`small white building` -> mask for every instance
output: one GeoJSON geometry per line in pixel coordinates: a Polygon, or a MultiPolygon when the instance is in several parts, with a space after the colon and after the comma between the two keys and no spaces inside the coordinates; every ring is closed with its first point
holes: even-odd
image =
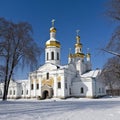
{"type": "MultiPolygon", "coordinates": [[[[45,64],[41,66],[35,71],[31,72],[29,75],[28,80],[13,81],[11,80],[8,92],[8,98],[35,98],[39,97],[44,99],[47,98],[51,98],[53,97],[58,98],[79,97],[89,97],[91,98],[98,97],[106,95],[105,87],[101,80],[98,79],[99,74],[100,76],[101,70],[92,70],[91,57],[90,53],[84,54],[82,51],[82,45],[80,40],[80,36],[78,34],[76,35],[75,52],[74,54],[70,53],[69,52],[68,59],[68,64],[63,66],[60,62],[61,60],[61,56],[60,49],[61,45],[59,41],[57,40],[56,39],[56,29],[54,26],[54,20],[50,29],[50,39],[46,41],[45,48],[45,64]]],[[[0,96],[4,95],[3,94],[3,89],[4,83],[0,83],[0,96]]]]}

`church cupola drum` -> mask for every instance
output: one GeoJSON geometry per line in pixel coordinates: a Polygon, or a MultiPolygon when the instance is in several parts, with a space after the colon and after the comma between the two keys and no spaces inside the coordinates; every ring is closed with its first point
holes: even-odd
{"type": "Polygon", "coordinates": [[[50,29],[50,39],[46,42],[45,55],[45,63],[51,63],[55,64],[60,65],[60,42],[56,40],[56,31],[57,31],[55,27],[54,28],[54,24],[55,20],[53,18],[52,23],[52,27],[50,29]]]}

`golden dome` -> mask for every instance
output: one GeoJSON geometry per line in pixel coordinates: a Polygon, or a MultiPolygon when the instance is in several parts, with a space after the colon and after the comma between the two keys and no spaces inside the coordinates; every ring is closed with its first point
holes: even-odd
{"type": "Polygon", "coordinates": [[[79,47],[77,48],[82,48],[82,44],[80,43],[76,43],[75,46],[75,48],[79,47]]]}
{"type": "Polygon", "coordinates": [[[52,27],[50,28],[50,32],[56,32],[56,28],[52,27]]]}
{"type": "Polygon", "coordinates": [[[82,53],[77,53],[73,54],[73,56],[74,58],[79,57],[80,58],[84,58],[86,56],[82,53]]]}
{"type": "Polygon", "coordinates": [[[46,43],[46,47],[56,47],[60,48],[60,42],[56,41],[47,41],[46,43]]]}
{"type": "Polygon", "coordinates": [[[73,58],[73,55],[70,53],[68,57],[71,58],[73,58]]]}

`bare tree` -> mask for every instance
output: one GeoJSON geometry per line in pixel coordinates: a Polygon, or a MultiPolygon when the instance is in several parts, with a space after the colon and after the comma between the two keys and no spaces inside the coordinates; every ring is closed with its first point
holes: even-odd
{"type": "Polygon", "coordinates": [[[3,100],[7,100],[8,87],[9,87],[10,80],[14,71],[15,67],[19,64],[21,64],[23,66],[27,64],[27,65],[31,65],[34,66],[38,63],[38,59],[40,56],[41,50],[38,46],[34,41],[32,37],[32,29],[31,25],[26,22],[21,22],[17,24],[14,23],[10,21],[5,20],[4,18],[0,18],[0,46],[1,50],[0,55],[0,59],[3,66],[5,66],[5,72],[4,85],[4,89],[3,100]]]}
{"type": "Polygon", "coordinates": [[[101,50],[105,50],[104,51],[109,53],[115,55],[115,57],[108,59],[107,63],[104,65],[101,76],[104,81],[105,82],[108,87],[109,85],[109,87],[112,91],[115,87],[120,88],[120,0],[109,0],[107,6],[107,11],[106,9],[107,16],[111,18],[115,24],[116,21],[117,26],[114,32],[113,33],[111,38],[105,48],[101,50]]]}
{"type": "Polygon", "coordinates": [[[104,49],[100,49],[106,52],[114,55],[120,57],[120,54],[119,53],[108,50],[104,49]]]}
{"type": "Polygon", "coordinates": [[[107,15],[108,16],[114,20],[120,22],[120,0],[109,0],[108,2],[106,11],[107,15]]]}
{"type": "Polygon", "coordinates": [[[107,12],[106,10],[107,16],[108,16],[117,23],[117,27],[113,33],[112,36],[105,49],[108,50],[114,51],[115,52],[120,53],[120,0],[110,0],[108,3],[107,10],[107,12]]]}
{"type": "Polygon", "coordinates": [[[106,85],[112,92],[113,94],[113,90],[116,89],[120,89],[120,58],[118,57],[115,57],[108,59],[107,63],[104,65],[100,78],[104,81],[106,85]]]}

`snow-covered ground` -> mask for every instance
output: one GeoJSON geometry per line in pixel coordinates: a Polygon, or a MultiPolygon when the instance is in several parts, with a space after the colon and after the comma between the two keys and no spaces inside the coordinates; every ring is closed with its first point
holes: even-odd
{"type": "Polygon", "coordinates": [[[57,99],[39,100],[32,99],[26,100],[21,99],[19,100],[9,100],[5,102],[1,101],[0,102],[0,120],[120,120],[120,97],[113,97],[115,98],[110,97],[106,97],[106,98],[95,99],[79,98],[72,98],[64,100],[57,99]]]}

